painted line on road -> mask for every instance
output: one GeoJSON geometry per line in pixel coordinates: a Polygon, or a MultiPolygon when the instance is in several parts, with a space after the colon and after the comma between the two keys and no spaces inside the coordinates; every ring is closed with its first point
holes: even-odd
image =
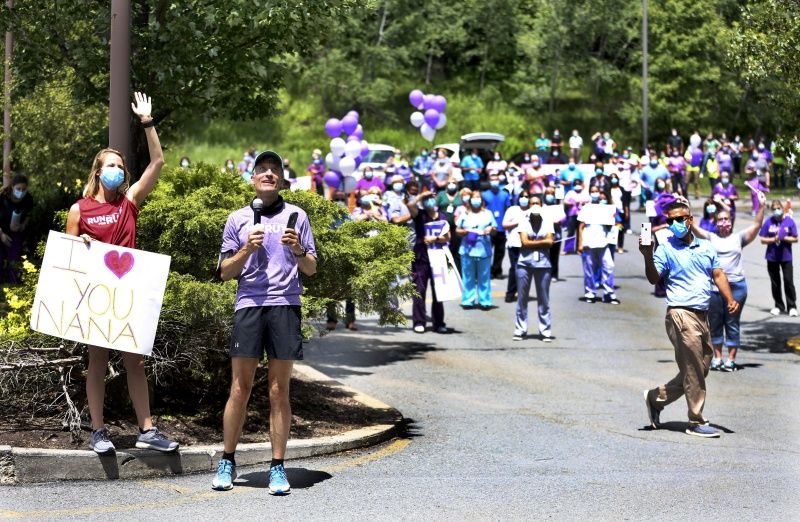
{"type": "Polygon", "coordinates": [[[393,455],[405,450],[411,443],[411,439],[399,439],[386,447],[376,452],[372,453],[322,469],[321,471],[328,473],[332,475],[339,472],[393,455]]]}
{"type": "MultiPolygon", "coordinates": [[[[179,493],[180,496],[161,501],[130,504],[117,504],[31,511],[0,511],[0,519],[71,517],[86,515],[129,512],[143,510],[166,509],[185,505],[199,501],[206,501],[214,499],[222,500],[233,493],[244,493],[257,494],[262,490],[251,488],[239,487],[227,492],[217,492],[206,489],[200,490],[175,485],[161,481],[146,480],[137,482],[142,485],[179,493]]],[[[331,475],[394,455],[406,449],[411,443],[410,439],[399,439],[375,452],[348,460],[320,470],[331,475]]]]}

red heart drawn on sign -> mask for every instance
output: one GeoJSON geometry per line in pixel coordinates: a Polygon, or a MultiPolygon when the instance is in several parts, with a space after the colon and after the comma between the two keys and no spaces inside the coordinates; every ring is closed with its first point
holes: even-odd
{"type": "Polygon", "coordinates": [[[134,262],[133,256],[129,253],[125,252],[120,255],[120,253],[116,251],[110,251],[105,254],[104,259],[106,265],[118,278],[122,278],[126,274],[133,268],[134,262]]]}

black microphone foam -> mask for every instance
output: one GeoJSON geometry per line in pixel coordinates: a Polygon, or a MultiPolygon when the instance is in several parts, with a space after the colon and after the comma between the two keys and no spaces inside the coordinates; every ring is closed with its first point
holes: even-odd
{"type": "Polygon", "coordinates": [[[258,198],[253,200],[251,207],[252,206],[254,213],[254,225],[260,223],[262,214],[263,205],[263,201],[258,198]]]}

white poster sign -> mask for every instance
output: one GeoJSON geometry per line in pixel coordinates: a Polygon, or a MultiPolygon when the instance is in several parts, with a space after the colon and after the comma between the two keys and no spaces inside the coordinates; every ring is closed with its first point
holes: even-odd
{"type": "Polygon", "coordinates": [[[31,328],[39,332],[72,341],[108,348],[147,355],[151,353],[154,341],[171,261],[169,256],[107,244],[96,241],[86,244],[78,237],[50,231],[42,264],[31,316],[31,328]]]}
{"type": "Polygon", "coordinates": [[[463,287],[461,278],[450,252],[446,247],[441,249],[428,249],[428,253],[432,276],[434,289],[437,301],[441,302],[461,299],[463,287]]]}
{"type": "Polygon", "coordinates": [[[613,225],[615,224],[616,207],[612,205],[588,204],[582,207],[579,212],[577,217],[578,221],[584,222],[586,224],[613,225]]]}

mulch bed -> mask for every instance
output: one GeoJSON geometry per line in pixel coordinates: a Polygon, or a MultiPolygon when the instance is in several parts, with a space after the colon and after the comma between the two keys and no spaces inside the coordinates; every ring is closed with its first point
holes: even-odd
{"type": "MultiPolygon", "coordinates": [[[[380,423],[391,423],[396,419],[397,411],[377,411],[366,407],[341,390],[316,382],[293,378],[291,384],[291,401],[293,417],[290,439],[304,439],[338,434],[354,429],[380,423]]],[[[87,449],[90,432],[87,424],[81,432],[82,441],[73,441],[69,432],[62,427],[60,419],[35,418],[23,412],[0,417],[0,445],[57,449],[87,449]]],[[[203,444],[221,444],[223,439],[222,420],[223,409],[228,390],[224,388],[220,390],[220,406],[214,410],[190,413],[169,411],[169,405],[154,403],[152,412],[154,421],[161,431],[184,446],[203,444]]],[[[265,379],[256,382],[251,396],[241,442],[269,442],[269,404],[265,379]]],[[[106,424],[117,449],[131,448],[135,446],[137,429],[135,415],[131,406],[112,408],[106,405],[106,424]]]]}

